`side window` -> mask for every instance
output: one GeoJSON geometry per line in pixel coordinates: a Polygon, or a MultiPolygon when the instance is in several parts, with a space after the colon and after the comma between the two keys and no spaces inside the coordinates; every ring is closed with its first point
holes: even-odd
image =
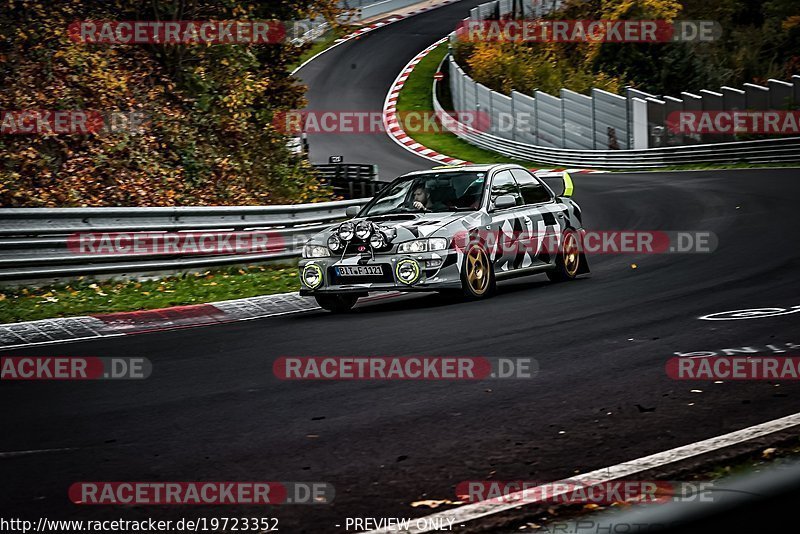
{"type": "Polygon", "coordinates": [[[523,205],[523,201],[516,183],[510,171],[501,171],[495,175],[492,181],[491,196],[492,205],[498,196],[505,195],[510,195],[515,198],[517,207],[523,205]]]}
{"type": "Polygon", "coordinates": [[[551,201],[551,195],[544,186],[532,175],[526,171],[519,169],[515,169],[511,171],[518,184],[525,204],[533,204],[551,201]]]}

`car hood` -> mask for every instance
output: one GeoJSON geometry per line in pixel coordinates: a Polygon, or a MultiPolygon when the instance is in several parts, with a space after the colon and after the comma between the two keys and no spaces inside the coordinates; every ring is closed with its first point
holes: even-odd
{"type": "Polygon", "coordinates": [[[400,242],[412,239],[437,236],[438,237],[447,237],[450,233],[449,228],[452,227],[458,230],[464,229],[463,223],[475,218],[477,212],[458,212],[446,213],[405,214],[398,216],[394,215],[390,216],[366,217],[382,229],[396,231],[397,237],[395,241],[400,242]]]}
{"type": "MultiPolygon", "coordinates": [[[[449,237],[458,231],[473,228],[478,225],[485,215],[481,211],[470,212],[414,213],[394,214],[352,219],[354,223],[363,220],[370,220],[382,230],[396,236],[391,240],[396,243],[416,239],[430,237],[449,237]]],[[[337,223],[316,236],[317,240],[323,242],[338,228],[341,223],[337,223]]]]}

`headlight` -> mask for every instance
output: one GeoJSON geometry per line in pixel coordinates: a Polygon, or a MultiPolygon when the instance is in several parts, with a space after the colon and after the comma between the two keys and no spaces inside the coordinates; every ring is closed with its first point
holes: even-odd
{"type": "Polygon", "coordinates": [[[418,253],[441,250],[445,250],[447,247],[447,240],[444,238],[433,238],[425,240],[418,240],[406,242],[399,245],[398,250],[399,253],[418,253]]]}
{"type": "Polygon", "coordinates": [[[305,245],[303,249],[303,258],[314,258],[329,257],[330,253],[327,247],[319,245],[305,245]]]}
{"type": "Polygon", "coordinates": [[[378,249],[384,248],[386,245],[386,241],[384,235],[380,232],[375,232],[370,239],[370,244],[373,248],[378,249]]]}
{"type": "Polygon", "coordinates": [[[314,264],[309,264],[304,268],[302,278],[305,285],[311,289],[315,289],[321,285],[323,280],[322,271],[318,265],[314,264]]]}
{"type": "Polygon", "coordinates": [[[355,233],[355,225],[351,222],[345,222],[340,225],[337,233],[339,238],[344,241],[350,241],[353,237],[355,233]]]}
{"type": "Polygon", "coordinates": [[[372,233],[372,224],[368,221],[361,221],[356,225],[355,230],[355,236],[362,240],[367,240],[372,233]]]}
{"type": "Polygon", "coordinates": [[[447,239],[443,238],[432,238],[428,240],[429,244],[429,251],[436,251],[443,250],[447,249],[447,239]]]}
{"type": "Polygon", "coordinates": [[[336,234],[333,234],[328,238],[327,243],[328,247],[331,251],[336,252],[340,250],[343,244],[339,238],[336,234]]]}
{"type": "Polygon", "coordinates": [[[416,261],[409,259],[403,259],[398,262],[395,270],[398,280],[402,283],[407,284],[411,284],[417,281],[420,275],[420,268],[416,261]]]}

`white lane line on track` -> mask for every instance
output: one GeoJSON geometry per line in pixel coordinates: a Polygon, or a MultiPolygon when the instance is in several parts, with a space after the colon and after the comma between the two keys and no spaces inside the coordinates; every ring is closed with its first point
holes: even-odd
{"type": "MultiPolygon", "coordinates": [[[[697,456],[800,425],[800,412],[788,416],[708,439],[572,477],[568,480],[551,483],[567,485],[582,482],[593,484],[600,484],[697,456]]],[[[538,502],[544,494],[541,486],[509,494],[502,503],[495,500],[478,502],[426,516],[427,524],[436,524],[436,520],[448,525],[448,520],[456,525],[516,508],[521,506],[538,502]]],[[[434,531],[429,528],[418,528],[414,525],[416,518],[408,530],[397,530],[386,528],[371,531],[361,534],[418,534],[434,531]]],[[[547,492],[548,498],[557,496],[570,490],[558,492],[547,492]]]]}

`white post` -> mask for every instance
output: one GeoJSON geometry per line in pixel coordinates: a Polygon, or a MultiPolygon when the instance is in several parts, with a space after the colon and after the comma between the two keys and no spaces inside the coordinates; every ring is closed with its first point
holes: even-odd
{"type": "Polygon", "coordinates": [[[633,149],[644,149],[648,148],[648,112],[647,101],[635,97],[631,99],[632,105],[632,125],[633,149]]]}

